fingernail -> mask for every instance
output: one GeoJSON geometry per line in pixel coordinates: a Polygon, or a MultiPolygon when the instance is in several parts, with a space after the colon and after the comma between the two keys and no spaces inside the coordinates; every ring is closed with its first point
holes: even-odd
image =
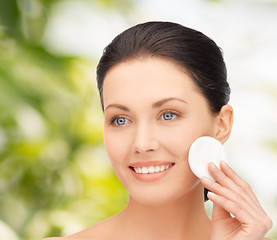
{"type": "Polygon", "coordinates": [[[225,161],[221,161],[220,163],[225,166],[229,166],[225,161]]]}
{"type": "Polygon", "coordinates": [[[209,178],[205,176],[201,178],[203,179],[203,181],[210,183],[213,181],[209,178]]]}
{"type": "Polygon", "coordinates": [[[210,196],[211,197],[218,196],[216,194],[210,191],[208,193],[208,198],[210,196]]]}
{"type": "Polygon", "coordinates": [[[218,167],[212,162],[208,163],[212,166],[211,167],[218,169],[218,167]]]}

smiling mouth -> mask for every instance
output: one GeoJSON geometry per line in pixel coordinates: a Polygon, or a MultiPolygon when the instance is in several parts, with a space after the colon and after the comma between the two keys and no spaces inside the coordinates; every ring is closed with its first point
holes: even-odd
{"type": "Polygon", "coordinates": [[[172,167],[176,164],[175,163],[172,163],[163,165],[156,166],[140,167],[134,167],[130,166],[129,168],[130,168],[135,172],[139,174],[151,174],[156,173],[163,172],[172,167]]]}

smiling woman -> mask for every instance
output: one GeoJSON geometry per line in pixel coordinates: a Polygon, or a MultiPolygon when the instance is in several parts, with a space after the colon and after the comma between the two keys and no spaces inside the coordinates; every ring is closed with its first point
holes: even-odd
{"type": "Polygon", "coordinates": [[[120,34],[106,48],[97,68],[97,77],[102,106],[105,115],[104,134],[105,146],[115,172],[129,194],[128,205],[119,213],[83,231],[64,238],[65,239],[147,239],[196,239],[212,239],[261,240],[273,224],[266,214],[249,186],[227,164],[220,164],[221,170],[210,163],[209,167],[210,173],[216,181],[212,182],[205,177],[200,180],[193,174],[188,164],[188,151],[194,140],[201,136],[210,136],[225,144],[231,133],[233,118],[233,109],[228,103],[230,92],[229,84],[226,80],[226,70],[221,51],[213,41],[201,33],[174,23],[162,22],[148,22],[131,28],[120,34]],[[212,220],[207,217],[204,207],[204,199],[209,198],[214,204],[212,220]],[[203,188],[211,190],[211,192],[203,194],[203,188]]]}
{"type": "Polygon", "coordinates": [[[201,135],[215,135],[214,114],[210,114],[207,100],[199,92],[188,75],[179,69],[176,64],[158,57],[145,57],[140,59],[134,59],[118,64],[106,74],[103,89],[103,101],[105,112],[104,136],[106,149],[109,155],[116,173],[132,198],[137,198],[136,201],[154,205],[167,203],[169,196],[177,199],[187,191],[194,187],[199,181],[190,171],[187,160],[187,153],[192,142],[201,135]],[[147,174],[150,167],[171,166],[162,172],[151,174],[147,174]],[[144,173],[133,172],[132,167],[140,168],[144,173]],[[146,185],[136,180],[154,182],[146,185]],[[105,107],[113,104],[119,105],[123,107],[105,107]],[[114,120],[120,120],[123,124],[117,124],[114,120]],[[135,178],[129,178],[130,171],[135,178]],[[130,89],[136,90],[130,93],[130,89]],[[128,170],[126,173],[126,165],[128,170]]]}

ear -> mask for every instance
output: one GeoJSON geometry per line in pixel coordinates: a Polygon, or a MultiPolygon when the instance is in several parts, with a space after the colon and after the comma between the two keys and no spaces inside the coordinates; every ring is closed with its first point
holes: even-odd
{"type": "Polygon", "coordinates": [[[222,143],[222,144],[226,142],[228,139],[231,133],[233,121],[233,108],[230,106],[232,105],[227,104],[222,107],[219,113],[216,118],[216,137],[214,137],[222,143]]]}

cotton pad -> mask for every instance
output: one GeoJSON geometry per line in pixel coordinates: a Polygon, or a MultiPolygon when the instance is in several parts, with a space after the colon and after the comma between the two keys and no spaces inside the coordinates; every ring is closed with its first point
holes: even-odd
{"type": "Polygon", "coordinates": [[[211,179],[211,180],[215,180],[214,179],[210,174],[208,170],[208,163],[212,162],[217,166],[219,167],[220,161],[224,161],[228,163],[227,156],[227,155],[223,146],[219,141],[214,138],[207,136],[202,136],[204,137],[197,138],[192,144],[189,151],[188,159],[189,165],[193,173],[199,178],[205,176],[211,179]]]}

